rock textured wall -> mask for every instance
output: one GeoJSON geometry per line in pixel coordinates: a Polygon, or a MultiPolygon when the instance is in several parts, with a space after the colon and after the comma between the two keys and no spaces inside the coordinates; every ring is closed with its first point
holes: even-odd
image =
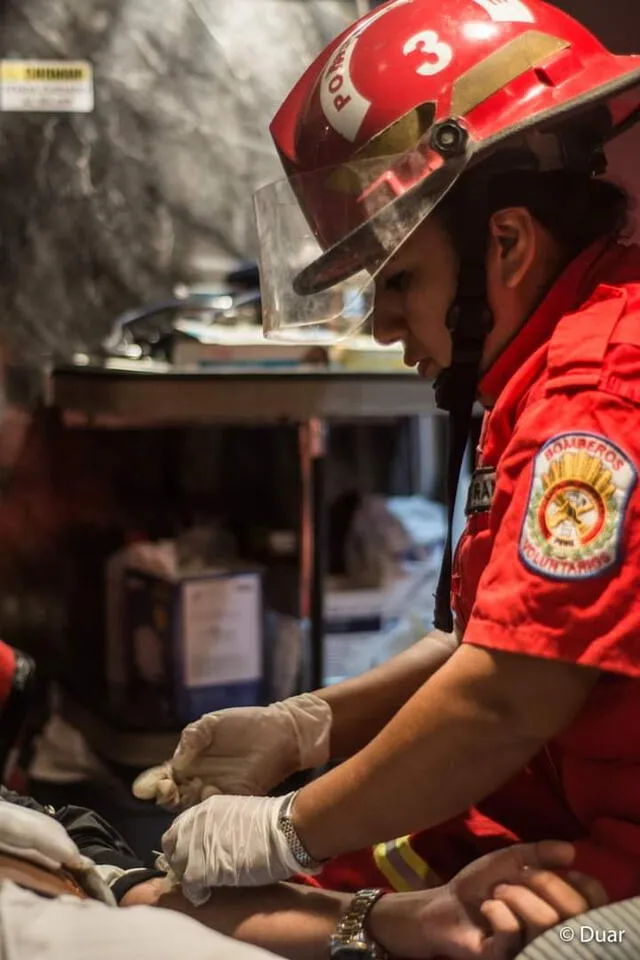
{"type": "Polygon", "coordinates": [[[7,58],[88,59],[94,64],[96,105],[92,115],[8,114],[0,115],[0,333],[18,355],[30,361],[89,348],[101,340],[118,312],[169,293],[176,283],[207,282],[227,266],[256,254],[250,194],[256,186],[281,174],[268,134],[268,122],[287,90],[315,54],[357,14],[355,0],[2,0],[0,7],[0,56],[7,58]]]}

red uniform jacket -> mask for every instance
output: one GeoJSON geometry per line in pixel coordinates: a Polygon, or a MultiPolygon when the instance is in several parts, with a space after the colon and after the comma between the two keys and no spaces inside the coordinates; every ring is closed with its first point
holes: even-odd
{"type": "MultiPolygon", "coordinates": [[[[598,243],[577,258],[563,274],[548,296],[484,378],[479,394],[492,404],[486,415],[468,505],[468,523],[456,553],[452,601],[464,641],[493,649],[584,664],[605,671],[578,717],[530,766],[467,815],[410,838],[411,850],[405,864],[422,857],[445,881],[478,855],[517,840],[565,839],[575,841],[579,852],[574,868],[597,877],[615,900],[640,893],[640,491],[637,481],[640,458],[640,248],[598,243]]],[[[405,889],[412,884],[397,856],[395,875],[380,859],[380,849],[338,858],[326,867],[319,883],[345,889],[375,886],[405,889]],[[402,885],[392,880],[402,873],[402,885]]]]}

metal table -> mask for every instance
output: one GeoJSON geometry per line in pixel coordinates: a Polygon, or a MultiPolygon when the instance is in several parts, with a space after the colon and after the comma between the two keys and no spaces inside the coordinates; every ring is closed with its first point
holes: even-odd
{"type": "Polygon", "coordinates": [[[49,399],[82,423],[105,427],[258,422],[286,422],[307,423],[311,420],[352,420],[370,418],[423,416],[436,412],[432,390],[413,373],[350,373],[323,371],[281,372],[172,372],[170,367],[158,364],[141,370],[112,367],[71,366],[57,368],[51,377],[49,399]]]}
{"type": "Polygon", "coordinates": [[[141,427],[147,428],[197,424],[292,423],[298,424],[301,486],[300,497],[300,614],[309,631],[310,664],[308,681],[312,689],[322,684],[324,537],[324,464],[328,421],[427,416],[436,412],[432,390],[413,373],[348,373],[306,368],[302,370],[239,372],[235,369],[195,372],[177,372],[166,364],[141,367],[113,365],[109,366],[70,366],[55,368],[48,382],[48,402],[60,408],[66,425],[111,429],[141,427]]]}

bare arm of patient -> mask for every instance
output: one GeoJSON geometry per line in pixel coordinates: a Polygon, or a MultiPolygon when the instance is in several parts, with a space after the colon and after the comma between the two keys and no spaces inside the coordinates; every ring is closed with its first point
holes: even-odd
{"type": "Polygon", "coordinates": [[[351,894],[333,893],[288,883],[259,889],[217,889],[205,906],[193,907],[179,889],[173,889],[165,878],[155,878],[139,885],[128,892],[121,902],[121,906],[150,905],[176,911],[199,921],[209,928],[244,942],[258,946],[293,960],[327,960],[329,938],[335,930],[338,919],[352,898],[351,894]]]}
{"type": "MultiPolygon", "coordinates": [[[[483,857],[462,870],[451,882],[436,889],[384,896],[373,908],[369,921],[370,934],[393,955],[423,960],[443,954],[461,960],[491,956],[495,960],[508,960],[518,952],[522,944],[565,919],[606,903],[606,893],[595,880],[570,873],[570,884],[553,871],[569,869],[576,853],[572,845],[546,841],[538,844],[518,845],[483,857]]],[[[154,905],[190,916],[210,929],[292,960],[327,960],[329,939],[352,896],[293,884],[282,884],[265,888],[215,889],[208,903],[194,908],[177,888],[173,890],[162,877],[139,885],[128,893],[122,905],[143,904],[154,905]]]]}

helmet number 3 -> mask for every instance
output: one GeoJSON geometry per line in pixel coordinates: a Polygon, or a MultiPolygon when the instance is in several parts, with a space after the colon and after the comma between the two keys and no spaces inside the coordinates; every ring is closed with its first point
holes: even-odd
{"type": "Polygon", "coordinates": [[[404,57],[417,52],[424,55],[425,59],[416,68],[416,72],[422,76],[434,76],[446,69],[451,64],[454,55],[452,47],[441,39],[435,31],[428,30],[416,34],[407,40],[403,48],[404,57]]]}

